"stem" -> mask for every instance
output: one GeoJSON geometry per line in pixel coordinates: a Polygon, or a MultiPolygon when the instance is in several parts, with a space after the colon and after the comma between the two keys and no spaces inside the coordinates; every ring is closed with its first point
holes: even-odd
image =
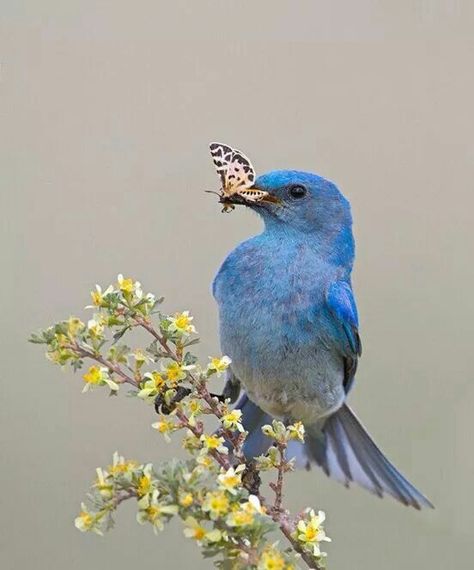
{"type": "Polygon", "coordinates": [[[285,457],[286,443],[278,443],[277,445],[280,455],[280,461],[277,468],[277,480],[276,484],[273,484],[272,487],[275,492],[275,496],[274,509],[277,512],[281,511],[281,508],[283,496],[283,476],[287,462],[286,463],[285,457]]]}
{"type": "Polygon", "coordinates": [[[121,383],[127,383],[133,385],[134,387],[138,387],[138,382],[134,379],[126,374],[120,367],[120,366],[109,361],[108,361],[99,354],[96,354],[85,349],[76,344],[68,345],[68,347],[82,357],[86,357],[92,359],[113,371],[121,379],[121,383]]]}
{"type": "Polygon", "coordinates": [[[167,343],[165,338],[156,331],[150,322],[145,319],[135,316],[134,319],[137,324],[146,330],[156,339],[168,356],[174,360],[179,362],[179,361],[176,355],[170,348],[167,343]]]}
{"type": "Polygon", "coordinates": [[[115,509],[124,501],[137,496],[135,490],[131,490],[129,491],[125,491],[120,494],[117,495],[114,501],[114,509],[115,509]]]}

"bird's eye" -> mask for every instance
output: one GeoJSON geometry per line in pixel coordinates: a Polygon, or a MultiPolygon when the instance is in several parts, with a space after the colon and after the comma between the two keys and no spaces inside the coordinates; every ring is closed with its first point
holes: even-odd
{"type": "Polygon", "coordinates": [[[306,196],[307,192],[306,188],[304,186],[300,185],[291,185],[289,189],[289,193],[292,198],[296,199],[300,199],[306,196]]]}

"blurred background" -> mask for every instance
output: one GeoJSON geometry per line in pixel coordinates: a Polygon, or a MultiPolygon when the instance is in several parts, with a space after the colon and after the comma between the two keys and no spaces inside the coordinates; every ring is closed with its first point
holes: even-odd
{"type": "Polygon", "coordinates": [[[288,502],[295,510],[309,504],[328,512],[329,569],[468,568],[472,563],[474,386],[472,368],[473,312],[473,196],[474,4],[468,0],[395,2],[243,1],[31,1],[3,0],[0,15],[0,153],[2,290],[1,371],[1,565],[5,570],[111,568],[210,568],[176,523],[160,537],[136,524],[134,504],[119,511],[116,528],[104,538],[78,533],[72,523],[97,466],[108,464],[114,449],[142,461],[157,462],[178,452],[150,429],[154,412],[131,398],[107,398],[102,391],[81,395],[82,377],[62,373],[44,359],[41,349],[25,342],[31,331],[76,312],[82,316],[95,282],[107,285],[120,272],[140,280],[146,289],[166,296],[166,310],[191,309],[203,341],[197,351],[203,358],[219,352],[216,311],[210,292],[211,279],[229,249],[261,228],[258,219],[246,210],[223,216],[214,196],[202,192],[219,186],[208,152],[211,139],[229,143],[249,154],[259,174],[274,167],[313,170],[335,181],[353,204],[357,253],[354,281],[359,305],[364,353],[350,402],[387,455],[436,504],[436,511],[420,513],[354,488],[349,492],[317,471],[292,474],[287,490],[288,502]]]}

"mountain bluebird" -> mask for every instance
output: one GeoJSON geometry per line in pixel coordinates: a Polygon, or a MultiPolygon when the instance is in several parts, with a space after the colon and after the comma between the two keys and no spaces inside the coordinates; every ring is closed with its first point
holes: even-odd
{"type": "Polygon", "coordinates": [[[418,508],[431,506],[430,502],[405,479],[380,451],[347,404],[346,398],[354,383],[358,360],[361,354],[357,309],[351,285],[351,273],[354,257],[354,245],[350,205],[334,184],[315,174],[296,171],[275,171],[257,177],[253,189],[264,191],[267,198],[258,202],[247,201],[238,196],[229,198],[225,203],[244,204],[259,214],[264,221],[264,231],[239,245],[225,260],[214,281],[213,292],[219,308],[221,348],[232,360],[224,393],[236,400],[241,386],[245,391],[237,405],[243,411],[243,424],[249,435],[244,450],[248,458],[266,452],[271,442],[260,430],[275,417],[287,422],[301,420],[306,428],[305,444],[292,442],[288,452],[296,457],[297,463],[306,467],[315,462],[328,475],[347,485],[352,481],[381,497],[387,492],[402,503],[418,508]]]}

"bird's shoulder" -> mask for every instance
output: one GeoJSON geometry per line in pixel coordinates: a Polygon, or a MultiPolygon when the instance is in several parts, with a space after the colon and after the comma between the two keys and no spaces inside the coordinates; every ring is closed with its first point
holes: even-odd
{"type": "Polygon", "coordinates": [[[213,281],[212,288],[213,295],[217,300],[219,287],[224,284],[228,287],[232,285],[234,281],[241,281],[251,278],[253,274],[262,274],[265,270],[269,260],[268,249],[268,241],[261,233],[244,241],[235,247],[226,257],[220,267],[213,281]]]}
{"type": "Polygon", "coordinates": [[[360,356],[361,352],[361,343],[359,335],[359,323],[356,303],[350,281],[345,279],[333,281],[329,286],[326,293],[326,302],[337,329],[341,332],[346,345],[346,352],[355,356],[360,356]]]}

